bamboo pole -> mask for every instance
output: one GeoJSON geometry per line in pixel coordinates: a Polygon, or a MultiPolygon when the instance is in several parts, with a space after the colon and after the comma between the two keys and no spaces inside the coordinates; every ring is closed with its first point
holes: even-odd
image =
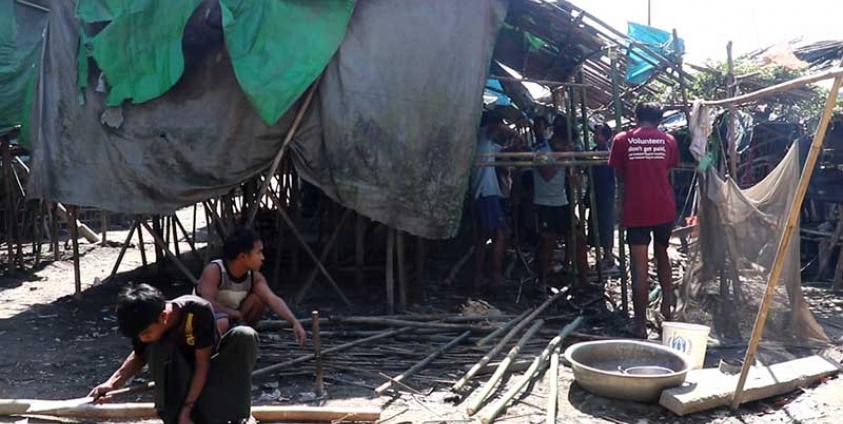
{"type": "MultiPolygon", "coordinates": [[[[178,217],[174,213],[173,217],[173,221],[175,224],[181,231],[185,239],[190,247],[192,252],[196,255],[197,251],[195,245],[194,239],[191,238],[183,225],[178,217]]],[[[195,238],[195,233],[194,236],[195,238]]]]}
{"type": "Polygon", "coordinates": [[[163,250],[164,254],[169,257],[176,266],[189,280],[194,285],[196,285],[198,281],[191,271],[182,263],[180,259],[173,254],[166,246],[166,243],[162,240],[161,235],[157,233],[141,218],[138,221],[143,228],[150,232],[157,246],[163,250]]]}
{"type": "MultiPolygon", "coordinates": [[[[537,156],[544,156],[556,158],[597,158],[608,159],[609,155],[609,152],[599,151],[564,151],[542,152],[534,152],[510,152],[482,153],[477,155],[477,158],[483,159],[494,158],[502,159],[503,158],[533,158],[537,156]]],[[[587,133],[587,127],[583,133],[587,133]]]]}
{"type": "Polygon", "coordinates": [[[319,313],[317,309],[311,312],[312,332],[312,340],[315,362],[315,379],[314,392],[318,398],[324,394],[323,369],[322,356],[320,342],[319,313]]]}
{"type": "Polygon", "coordinates": [[[466,411],[469,416],[472,416],[478,412],[495,387],[507,371],[525,345],[539,330],[544,325],[544,321],[539,319],[525,332],[515,345],[510,350],[507,355],[500,363],[491,377],[483,386],[475,397],[467,404],[466,411]]]}
{"type": "MultiPolygon", "coordinates": [[[[623,225],[623,210],[624,188],[622,180],[616,178],[616,185],[617,189],[616,198],[616,208],[618,211],[619,220],[618,227],[618,245],[621,288],[622,311],[624,315],[628,317],[628,283],[625,242],[625,229],[623,225]]],[[[619,96],[618,66],[617,61],[617,51],[611,50],[609,54],[611,65],[612,90],[614,106],[615,124],[615,131],[620,131],[622,124],[622,107],[619,96]]]]}
{"type": "MultiPolygon", "coordinates": [[[[729,160],[729,172],[733,181],[738,185],[737,164],[737,145],[736,122],[736,108],[734,103],[728,104],[728,112],[729,116],[728,123],[729,160]]],[[[727,85],[729,96],[733,97],[737,94],[736,87],[736,83],[734,75],[732,52],[732,41],[729,41],[726,48],[727,52],[727,85]]]]}
{"type": "Polygon", "coordinates": [[[798,184],[796,193],[791,203],[785,227],[779,243],[774,261],[770,271],[764,296],[757,315],[739,379],[730,405],[733,410],[740,406],[741,398],[750,367],[754,362],[758,345],[762,336],[770,304],[775,294],[783,268],[787,250],[799,219],[802,204],[825,138],[828,126],[831,119],[843,78],[843,71],[835,79],[828,96],[798,184]]]}
{"type": "MultiPolygon", "coordinates": [[[[324,262],[333,248],[338,238],[345,223],[351,215],[352,211],[351,209],[346,209],[343,213],[334,231],[325,244],[319,258],[320,262],[324,262]]],[[[295,302],[299,303],[302,301],[313,284],[320,271],[318,266],[315,266],[294,298],[295,302]]]]}
{"type": "Polygon", "coordinates": [[[126,251],[130,244],[135,231],[139,226],[138,222],[134,221],[131,226],[127,237],[125,241],[122,246],[111,272],[108,278],[110,281],[115,276],[118,270],[126,251]]]}
{"type": "Polygon", "coordinates": [[[102,233],[100,245],[105,247],[107,244],[107,237],[108,225],[109,219],[107,211],[104,210],[100,212],[101,224],[101,235],[102,233]]]}
{"type": "Polygon", "coordinates": [[[355,281],[358,286],[362,285],[363,281],[363,270],[365,259],[365,217],[357,213],[355,221],[355,281]]]}
{"type": "Polygon", "coordinates": [[[532,312],[507,333],[498,343],[471,368],[467,371],[465,375],[452,386],[451,391],[458,391],[463,388],[468,381],[484,366],[490,362],[506,345],[511,339],[531,322],[548,307],[554,302],[562,297],[567,291],[567,287],[560,290],[532,312]]]}
{"type": "Polygon", "coordinates": [[[398,310],[403,313],[407,308],[407,293],[408,287],[405,242],[405,237],[403,232],[399,230],[396,230],[396,257],[397,265],[398,287],[398,310]]]}
{"type": "Polygon", "coordinates": [[[559,371],[560,354],[558,346],[552,353],[550,365],[550,373],[548,377],[548,392],[546,412],[546,424],[556,424],[558,401],[559,371]]]}
{"type": "MultiPolygon", "coordinates": [[[[412,327],[403,327],[401,328],[388,330],[372,336],[346,343],[321,351],[322,356],[348,349],[358,345],[398,335],[412,330],[412,327]]],[[[270,373],[284,368],[306,362],[314,359],[314,354],[307,354],[294,359],[275,364],[253,371],[252,378],[259,378],[265,376],[270,373]]]]}
{"type": "Polygon", "coordinates": [[[491,330],[494,326],[460,324],[456,323],[416,321],[375,317],[333,317],[329,320],[334,323],[349,324],[411,327],[420,328],[430,328],[459,331],[468,330],[475,332],[486,332],[491,330]]]}
{"type": "Polygon", "coordinates": [[[79,259],[78,230],[77,223],[77,214],[78,210],[76,205],[69,207],[69,220],[72,246],[74,277],[74,288],[75,286],[74,296],[77,300],[81,300],[81,273],[79,259]]]}
{"type": "Polygon", "coordinates": [[[387,313],[391,314],[395,313],[395,307],[394,272],[394,260],[395,231],[391,228],[387,226],[386,237],[386,248],[385,271],[385,283],[387,307],[387,313]]]}
{"type": "Polygon", "coordinates": [[[805,76],[797,78],[743,95],[732,97],[726,99],[718,100],[703,101],[702,104],[709,106],[725,106],[731,103],[736,104],[742,104],[751,102],[771,95],[776,94],[792,89],[801,87],[805,85],[828,79],[837,78],[843,75],[843,68],[839,67],[834,68],[820,73],[805,76]]]}
{"type": "Polygon", "coordinates": [[[435,359],[467,338],[472,333],[469,331],[465,331],[451,341],[432,352],[423,359],[399,375],[391,379],[374,390],[375,394],[380,395],[397,383],[400,383],[413,375],[431,363],[435,359]]]}
{"type": "Polygon", "coordinates": [[[493,332],[476,342],[475,346],[479,347],[483,346],[496,338],[505,332],[509,331],[512,327],[523,320],[527,315],[531,313],[532,309],[527,309],[519,315],[493,331],[493,332]]]}
{"type": "Polygon", "coordinates": [[[342,302],[347,306],[351,306],[351,303],[319,259],[316,256],[295,226],[292,220],[284,210],[281,202],[272,190],[267,192],[274,203],[278,212],[290,229],[294,236],[303,248],[315,263],[324,276],[336,293],[342,302]]]}
{"type": "Polygon", "coordinates": [[[564,339],[576,329],[584,319],[580,316],[572,322],[564,327],[556,337],[550,341],[545,349],[540,355],[536,357],[527,370],[510,390],[486,413],[481,418],[481,423],[488,424],[495,420],[506,408],[509,402],[517,395],[532,381],[540,375],[553,351],[555,351],[564,339]]]}
{"type": "Polygon", "coordinates": [[[137,227],[138,243],[138,247],[140,254],[143,267],[147,267],[148,264],[146,255],[145,244],[143,238],[143,229],[139,226],[137,227]]]}
{"type": "Polygon", "coordinates": [[[4,185],[4,206],[5,212],[4,216],[5,220],[5,232],[7,247],[8,271],[12,273],[16,272],[16,262],[14,250],[14,226],[15,226],[13,209],[11,179],[12,179],[11,164],[11,152],[8,137],[4,136],[0,148],[2,148],[2,161],[4,185]]]}
{"type": "MultiPolygon", "coordinates": [[[[274,158],[270,167],[256,196],[258,202],[266,195],[271,179],[276,173],[286,150],[293,139],[305,115],[308,110],[321,79],[321,75],[314,82],[309,89],[302,104],[297,111],[292,124],[286,135],[278,152],[274,158]]],[[[250,228],[253,226],[259,203],[256,203],[254,208],[250,208],[246,223],[246,227],[250,228]]]]}
{"type": "Polygon", "coordinates": [[[51,203],[49,207],[50,223],[50,231],[51,245],[53,252],[54,261],[57,262],[60,260],[59,248],[58,231],[57,212],[56,214],[57,207],[56,203],[51,203]]]}

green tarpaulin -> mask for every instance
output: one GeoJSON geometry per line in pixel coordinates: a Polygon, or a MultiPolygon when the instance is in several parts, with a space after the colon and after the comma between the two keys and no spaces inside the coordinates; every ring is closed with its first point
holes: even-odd
{"type": "Polygon", "coordinates": [[[129,98],[134,103],[141,103],[158,97],[170,89],[180,78],[184,69],[184,57],[182,49],[182,38],[185,26],[196,8],[203,0],[135,0],[131,2],[108,0],[81,0],[77,12],[82,22],[97,22],[110,19],[109,25],[90,39],[92,55],[103,72],[109,87],[107,105],[116,106],[129,98]],[[131,7],[124,7],[123,3],[131,3],[131,7]]]}
{"type": "Polygon", "coordinates": [[[264,122],[270,125],[276,122],[279,118],[321,73],[342,41],[354,7],[353,0],[220,0],[225,39],[238,82],[264,122]]]}
{"type": "Polygon", "coordinates": [[[41,53],[43,28],[46,22],[46,13],[30,6],[23,6],[11,0],[2,0],[0,4],[0,134],[17,125],[24,126],[24,133],[21,138],[21,142],[26,144],[28,140],[26,130],[37,68],[41,53]]]}

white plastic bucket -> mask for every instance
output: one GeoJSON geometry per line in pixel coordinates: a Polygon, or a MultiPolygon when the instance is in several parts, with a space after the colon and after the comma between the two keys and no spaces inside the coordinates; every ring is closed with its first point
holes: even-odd
{"type": "Polygon", "coordinates": [[[707,341],[710,330],[708,326],[678,322],[662,322],[662,344],[684,354],[689,358],[690,364],[692,369],[698,369],[703,367],[707,346],[707,341]]]}

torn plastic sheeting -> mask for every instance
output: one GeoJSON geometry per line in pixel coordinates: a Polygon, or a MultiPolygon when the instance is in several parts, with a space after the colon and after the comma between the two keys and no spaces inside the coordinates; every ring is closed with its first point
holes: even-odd
{"type": "MultiPolygon", "coordinates": [[[[672,33],[656,28],[631,22],[628,22],[628,37],[637,42],[646,45],[647,49],[665,57],[680,56],[684,53],[684,41],[680,38],[674,42],[672,33]]],[[[657,68],[649,62],[657,62],[657,59],[650,54],[635,46],[631,46],[628,50],[626,80],[634,84],[642,84],[648,81],[650,77],[657,68]]]]}
{"type": "Polygon", "coordinates": [[[241,87],[266,124],[271,125],[283,114],[321,73],[342,41],[355,4],[349,0],[221,0],[222,19],[226,43],[236,75],[241,87]]]}
{"type": "Polygon", "coordinates": [[[299,174],[341,204],[377,221],[421,237],[436,239],[452,237],[459,226],[475,145],[485,83],[494,44],[506,11],[506,2],[502,0],[467,0],[448,2],[423,2],[407,0],[370,0],[358,3],[342,45],[323,75],[318,104],[295,144],[295,163],[299,174]]]}
{"type": "Polygon", "coordinates": [[[114,0],[80,0],[77,12],[83,22],[110,20],[106,27],[90,39],[92,55],[105,76],[109,89],[106,102],[108,106],[117,106],[129,98],[134,103],[142,103],[158,97],[165,93],[179,80],[184,70],[184,55],[182,49],[182,38],[186,24],[202,0],[183,0],[174,2],[166,0],[139,0],[128,3],[114,0]]]}

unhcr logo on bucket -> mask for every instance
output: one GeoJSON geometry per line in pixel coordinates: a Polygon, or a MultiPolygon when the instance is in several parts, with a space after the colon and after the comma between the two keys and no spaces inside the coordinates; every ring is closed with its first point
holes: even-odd
{"type": "Polygon", "coordinates": [[[675,335],[668,340],[668,345],[673,349],[681,352],[686,354],[690,354],[692,347],[692,342],[679,335],[675,335]]]}

